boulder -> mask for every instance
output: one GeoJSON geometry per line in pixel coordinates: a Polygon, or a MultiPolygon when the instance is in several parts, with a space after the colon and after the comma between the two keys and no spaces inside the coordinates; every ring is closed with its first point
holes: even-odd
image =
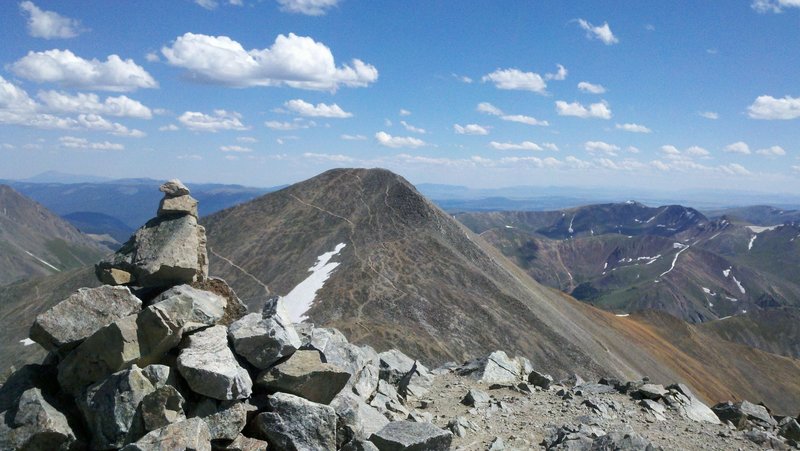
{"type": "Polygon", "coordinates": [[[106,379],[90,386],[82,397],[78,399],[78,405],[84,417],[85,422],[91,434],[91,444],[93,449],[101,449],[118,448],[139,438],[145,432],[140,409],[140,405],[144,397],[156,390],[139,367],[135,367],[115,373],[106,379]]]}
{"type": "Polygon", "coordinates": [[[659,400],[669,392],[661,385],[655,384],[644,384],[639,388],[632,393],[632,397],[637,397],[641,399],[659,400]]]}
{"type": "Polygon", "coordinates": [[[344,388],[351,376],[337,366],[329,363],[322,363],[319,352],[315,350],[299,350],[292,354],[289,359],[261,373],[256,380],[256,384],[264,388],[269,392],[283,392],[302,397],[313,402],[329,404],[340,391],[344,388]]]}
{"type": "Polygon", "coordinates": [[[167,385],[176,386],[177,381],[176,376],[176,371],[169,366],[157,364],[153,364],[142,368],[142,373],[153,385],[157,389],[167,385]]]}
{"type": "Polygon", "coordinates": [[[323,362],[332,363],[352,375],[346,386],[356,392],[365,400],[369,399],[377,387],[379,375],[377,364],[378,360],[377,353],[369,346],[358,346],[348,343],[344,335],[336,329],[320,328],[313,328],[308,335],[307,342],[303,345],[303,349],[316,349],[321,353],[323,362]]]}
{"type": "Polygon", "coordinates": [[[165,194],[165,198],[170,198],[182,196],[190,194],[190,190],[178,179],[170,179],[159,187],[159,191],[163,192],[165,194]]]}
{"type": "Polygon", "coordinates": [[[484,383],[489,384],[514,385],[521,380],[521,368],[518,362],[509,358],[505,352],[501,351],[496,351],[487,355],[468,362],[463,365],[456,370],[457,374],[470,377],[484,383]]]}
{"type": "Polygon", "coordinates": [[[196,289],[212,293],[222,297],[226,302],[223,317],[217,320],[216,324],[229,326],[235,321],[243,317],[247,312],[247,307],[236,294],[234,290],[230,287],[226,281],[217,277],[209,277],[202,280],[193,282],[191,286],[196,289]]]}
{"type": "Polygon", "coordinates": [[[354,440],[347,443],[342,447],[340,451],[379,451],[377,447],[373,443],[369,441],[358,440],[354,440]]]}
{"type": "Polygon", "coordinates": [[[683,384],[673,384],[668,387],[669,394],[665,395],[664,400],[671,407],[675,409],[683,416],[697,422],[713,424],[720,424],[720,421],[714,411],[697,398],[689,388],[683,384]]]}
{"type": "Polygon", "coordinates": [[[441,429],[430,423],[405,421],[391,422],[380,430],[372,435],[369,440],[381,451],[421,450],[434,451],[442,451],[449,450],[452,440],[452,433],[446,430],[441,429]]]}
{"type": "Polygon", "coordinates": [[[219,449],[226,451],[267,451],[268,447],[268,442],[252,438],[246,437],[240,434],[231,442],[231,443],[219,449]]]}
{"type": "Polygon", "coordinates": [[[194,215],[158,217],[149,221],[141,228],[114,254],[102,260],[95,266],[96,274],[100,281],[107,284],[117,284],[119,278],[112,275],[114,269],[131,274],[129,283],[144,287],[159,287],[170,286],[204,279],[208,273],[205,229],[199,225],[194,215]]]}
{"type": "Polygon", "coordinates": [[[180,285],[166,291],[154,299],[152,305],[142,311],[137,318],[138,333],[142,357],[139,363],[144,364],[156,362],[167,352],[178,345],[185,334],[204,327],[215,325],[225,314],[226,300],[220,296],[210,292],[194,288],[188,285],[180,285]]]}
{"type": "Polygon", "coordinates": [[[240,366],[228,345],[227,336],[227,328],[223,326],[216,326],[197,332],[189,336],[188,346],[181,351],[177,360],[177,366],[178,370],[194,392],[217,400],[230,400],[246,398],[250,396],[252,388],[252,382],[247,371],[240,366]]]}
{"type": "Polygon", "coordinates": [[[185,402],[183,397],[172,385],[163,385],[147,395],[142,399],[141,406],[141,411],[144,429],[149,432],[186,419],[184,411],[184,406],[185,402]]]}
{"type": "Polygon", "coordinates": [[[292,324],[282,300],[277,299],[271,307],[269,302],[264,312],[249,314],[230,325],[229,334],[235,351],[252,365],[260,369],[266,369],[274,365],[277,361],[294,353],[301,345],[301,341],[292,324]]]}
{"type": "Polygon", "coordinates": [[[534,370],[529,372],[528,377],[528,382],[534,385],[543,389],[548,389],[553,382],[553,377],[548,374],[540,373],[534,370]]]}
{"type": "Polygon", "coordinates": [[[466,419],[465,417],[459,416],[459,417],[452,419],[448,422],[447,427],[455,436],[462,438],[467,436],[470,431],[477,431],[477,426],[473,423],[466,419]]]}
{"type": "Polygon", "coordinates": [[[242,402],[224,402],[215,409],[215,413],[209,415],[201,416],[208,426],[212,440],[233,440],[238,437],[247,424],[248,407],[242,402]]]}
{"type": "Polygon", "coordinates": [[[378,354],[379,367],[379,378],[397,386],[399,394],[404,397],[413,396],[418,398],[423,396],[427,393],[434,381],[434,376],[424,365],[410,358],[398,350],[391,350],[378,354]]]}
{"type": "Polygon", "coordinates": [[[492,401],[490,395],[482,390],[474,389],[470,389],[461,401],[461,403],[468,406],[472,406],[477,408],[488,407],[490,406],[492,401]]]}
{"type": "Polygon", "coordinates": [[[792,418],[787,418],[787,420],[781,423],[779,430],[779,435],[786,438],[794,441],[800,444],[800,425],[796,419],[792,418]]]}
{"type": "Polygon", "coordinates": [[[135,442],[124,447],[122,450],[127,451],[160,451],[181,450],[204,451],[211,451],[211,437],[207,426],[205,422],[198,418],[193,418],[173,423],[162,428],[152,431],[135,442]]]}
{"type": "Polygon", "coordinates": [[[372,399],[370,400],[369,405],[377,409],[388,418],[393,421],[399,420],[407,418],[409,412],[403,404],[402,399],[393,386],[384,380],[379,380],[378,386],[372,399]]]}
{"type": "Polygon", "coordinates": [[[115,321],[99,330],[85,340],[58,364],[58,381],[63,390],[75,394],[88,385],[102,380],[114,373],[129,367],[140,360],[141,354],[137,325],[137,315],[131,315],[115,321]]]}
{"type": "Polygon", "coordinates": [[[354,393],[345,391],[340,393],[329,405],[334,408],[337,418],[337,442],[340,446],[345,443],[353,441],[365,441],[374,433],[380,430],[390,421],[375,408],[367,404],[358,396],[354,393]]]}
{"type": "Polygon", "coordinates": [[[261,438],[266,439],[271,446],[277,449],[290,451],[311,450],[331,450],[336,449],[336,431],[337,419],[335,411],[332,407],[309,401],[293,395],[282,393],[278,393],[270,397],[269,404],[269,412],[260,413],[254,420],[256,430],[261,438]]]}
{"type": "Polygon", "coordinates": [[[99,329],[106,326],[114,321],[139,312],[143,303],[125,287],[118,287],[106,285],[96,288],[82,288],[44,313],[38,315],[30,330],[30,338],[38,343],[48,351],[68,351],[93,334],[99,329]]]}
{"type": "Polygon", "coordinates": [[[759,426],[769,429],[777,426],[777,422],[772,417],[764,406],[754,404],[747,401],[743,401],[735,404],[729,401],[724,403],[720,403],[711,408],[716,415],[723,422],[729,421],[741,430],[749,425],[748,424],[759,426]]]}
{"type": "Polygon", "coordinates": [[[189,194],[175,197],[166,197],[161,200],[157,212],[157,216],[191,215],[196,218],[198,217],[198,201],[191,196],[189,194]]]}
{"type": "Polygon", "coordinates": [[[18,404],[14,410],[5,412],[5,418],[0,414],[0,449],[48,450],[69,450],[76,446],[76,437],[67,420],[66,416],[46,400],[40,389],[31,387],[20,395],[18,404]]]}

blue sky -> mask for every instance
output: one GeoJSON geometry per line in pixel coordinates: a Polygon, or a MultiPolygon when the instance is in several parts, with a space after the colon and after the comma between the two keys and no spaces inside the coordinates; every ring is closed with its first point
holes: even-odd
{"type": "Polygon", "coordinates": [[[59,1],[0,2],[0,178],[25,178],[49,170],[114,177],[150,177],[269,186],[298,181],[335,166],[388,167],[416,183],[429,182],[484,187],[520,185],[603,186],[662,189],[721,188],[797,193],[800,183],[800,0],[573,2],[532,1],[180,0],[161,2],[59,1]]]}

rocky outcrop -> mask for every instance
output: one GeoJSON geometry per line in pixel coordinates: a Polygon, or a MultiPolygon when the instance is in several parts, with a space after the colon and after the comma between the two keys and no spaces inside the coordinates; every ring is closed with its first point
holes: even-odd
{"type": "Polygon", "coordinates": [[[189,336],[188,346],[181,351],[176,363],[178,370],[187,382],[194,392],[217,400],[228,400],[243,399],[249,397],[252,392],[252,381],[247,371],[239,365],[233,353],[228,346],[227,337],[227,327],[219,325],[197,332],[189,336]]]}
{"type": "Polygon", "coordinates": [[[329,404],[334,398],[345,386],[350,378],[350,374],[335,365],[321,362],[319,351],[313,350],[299,350],[292,354],[289,359],[275,366],[259,375],[256,383],[263,387],[270,392],[281,392],[293,394],[318,403],[329,404]]]}
{"type": "Polygon", "coordinates": [[[75,293],[46,312],[37,317],[30,331],[30,338],[38,343],[48,351],[54,351],[58,349],[65,351],[72,349],[99,329],[118,319],[137,313],[141,310],[142,302],[125,287],[102,286],[97,288],[82,288],[75,293]]]}
{"type": "Polygon", "coordinates": [[[255,420],[255,427],[259,434],[277,449],[292,451],[336,449],[336,413],[332,407],[312,402],[290,394],[279,393],[269,398],[269,412],[260,413],[255,420]]]}
{"type": "Polygon", "coordinates": [[[158,211],[158,215],[141,228],[113,255],[96,264],[96,273],[101,282],[111,285],[129,284],[144,287],[161,287],[193,282],[205,279],[208,273],[205,229],[197,223],[197,203],[188,194],[188,189],[175,179],[162,185],[161,190],[166,193],[158,211]]]}
{"type": "Polygon", "coordinates": [[[292,354],[301,346],[301,341],[292,324],[283,302],[280,298],[271,298],[261,313],[252,313],[231,324],[229,331],[230,337],[237,354],[243,357],[252,365],[261,369],[269,368],[279,360],[292,354]]]}

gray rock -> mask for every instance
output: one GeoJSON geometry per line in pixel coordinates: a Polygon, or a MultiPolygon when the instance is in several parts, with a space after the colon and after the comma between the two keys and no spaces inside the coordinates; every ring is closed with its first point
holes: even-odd
{"type": "Polygon", "coordinates": [[[664,405],[652,400],[648,399],[644,399],[640,401],[640,405],[646,409],[655,413],[662,414],[662,415],[666,412],[666,408],[664,405]]]}
{"type": "Polygon", "coordinates": [[[373,443],[369,441],[353,440],[344,445],[341,449],[341,451],[379,451],[377,447],[373,443]]]}
{"type": "Polygon", "coordinates": [[[592,449],[604,450],[606,449],[618,451],[636,451],[640,450],[651,451],[657,450],[646,438],[633,431],[612,431],[605,435],[594,440],[592,445],[592,449]]]}
{"type": "Polygon", "coordinates": [[[252,438],[246,437],[240,434],[228,445],[220,448],[225,451],[267,451],[268,447],[268,442],[252,438]]]}
{"type": "Polygon", "coordinates": [[[157,361],[167,352],[178,345],[185,334],[203,327],[215,325],[225,314],[226,300],[220,296],[210,292],[194,288],[188,285],[180,285],[167,290],[154,299],[152,305],[142,311],[137,318],[137,327],[142,357],[138,364],[145,364],[157,361]]]}
{"type": "Polygon", "coordinates": [[[165,194],[165,197],[169,198],[181,196],[188,195],[190,194],[190,190],[178,179],[171,179],[160,186],[159,190],[165,194]]]}
{"type": "Polygon", "coordinates": [[[779,434],[780,435],[786,438],[800,443],[800,425],[797,420],[792,418],[788,418],[787,420],[780,425],[779,434]]]}
{"type": "Polygon", "coordinates": [[[48,450],[70,450],[76,445],[76,436],[68,424],[66,416],[49,403],[38,388],[31,388],[22,393],[19,399],[18,405],[14,411],[5,412],[5,422],[0,414],[0,449],[48,450]]]}
{"type": "Polygon", "coordinates": [[[425,412],[411,411],[406,419],[406,420],[416,422],[422,422],[433,423],[433,416],[431,413],[425,412]]]}
{"type": "Polygon", "coordinates": [[[314,402],[325,404],[329,404],[340,391],[344,388],[351,376],[337,366],[329,363],[322,363],[319,352],[315,350],[299,350],[292,354],[289,359],[263,372],[258,376],[256,384],[271,392],[284,392],[299,396],[314,402]]]}
{"type": "Polygon", "coordinates": [[[129,367],[140,359],[141,355],[138,332],[135,314],[115,321],[99,330],[85,340],[58,364],[58,381],[63,390],[75,394],[88,385],[104,379],[113,373],[129,367]]]}
{"type": "Polygon", "coordinates": [[[194,216],[196,219],[198,216],[198,201],[191,196],[189,194],[175,197],[166,197],[161,200],[157,212],[157,216],[188,215],[194,216]]]}
{"type": "Polygon", "coordinates": [[[668,387],[670,393],[664,396],[664,400],[669,405],[676,410],[683,416],[693,421],[712,424],[720,424],[720,421],[714,411],[697,398],[689,388],[683,384],[676,384],[668,387]]]}
{"type": "Polygon", "coordinates": [[[142,373],[153,385],[157,389],[167,385],[176,386],[177,381],[176,378],[176,372],[169,366],[157,364],[153,364],[142,368],[142,373]]]}
{"type": "Polygon", "coordinates": [[[443,451],[449,449],[452,441],[452,434],[448,431],[441,429],[430,423],[420,423],[408,421],[399,421],[390,423],[370,437],[370,441],[381,451],[421,450],[434,451],[443,451]]]}
{"type": "Polygon", "coordinates": [[[354,440],[365,441],[375,432],[381,429],[390,421],[375,408],[366,404],[363,400],[354,393],[343,391],[329,405],[335,409],[337,417],[337,442],[341,445],[354,440]]]}
{"type": "Polygon", "coordinates": [[[492,401],[490,395],[483,391],[476,389],[470,389],[461,401],[461,403],[468,406],[472,406],[478,408],[489,407],[492,401]]]}
{"type": "Polygon", "coordinates": [[[211,451],[211,437],[207,426],[205,422],[198,418],[193,418],[186,420],[171,424],[162,428],[152,431],[135,442],[121,449],[125,451],[162,451],[181,450],[204,451],[211,451]]]}
{"type": "Polygon", "coordinates": [[[495,437],[492,441],[488,450],[489,451],[502,451],[506,450],[506,448],[503,439],[500,437],[495,437]]]}
{"type": "Polygon", "coordinates": [[[293,395],[282,393],[278,393],[269,398],[270,411],[259,414],[254,421],[256,430],[260,436],[268,441],[271,447],[282,450],[292,451],[311,450],[331,450],[336,449],[336,431],[337,419],[335,411],[332,407],[312,402],[293,395]]]}
{"type": "Polygon", "coordinates": [[[735,404],[730,402],[720,403],[711,408],[712,410],[722,422],[729,421],[741,430],[749,425],[748,424],[756,425],[770,429],[777,426],[777,422],[771,416],[765,407],[744,401],[735,404]]]}
{"type": "Polygon", "coordinates": [[[640,397],[644,399],[658,400],[665,396],[668,392],[662,385],[654,384],[644,384],[631,395],[640,397]]]}
{"type": "Polygon", "coordinates": [[[529,372],[527,380],[530,383],[543,389],[548,389],[554,381],[553,377],[548,374],[540,373],[534,370],[529,372]]]}
{"type": "Polygon", "coordinates": [[[752,429],[745,432],[743,437],[765,449],[782,450],[788,450],[791,448],[784,443],[781,439],[770,432],[756,429],[752,429]]]}
{"type": "Polygon", "coordinates": [[[196,289],[212,293],[222,297],[226,302],[225,310],[223,317],[216,321],[216,324],[221,325],[229,326],[235,321],[243,317],[247,312],[247,307],[236,294],[234,290],[228,284],[225,280],[217,277],[209,277],[203,280],[194,282],[191,286],[196,289]]]}
{"type": "Polygon", "coordinates": [[[48,351],[68,351],[93,334],[99,329],[106,326],[114,321],[139,312],[142,306],[141,301],[131,293],[127,287],[117,287],[106,285],[96,288],[82,288],[44,313],[38,315],[30,331],[30,338],[40,344],[48,351]]]}
{"type": "Polygon", "coordinates": [[[249,314],[230,325],[229,334],[235,350],[237,354],[243,357],[250,363],[260,369],[267,369],[281,359],[290,355],[300,348],[301,342],[291,322],[282,300],[278,300],[273,310],[260,313],[249,314]]]}
{"type": "Polygon", "coordinates": [[[391,384],[396,385],[401,396],[406,396],[410,395],[418,398],[423,396],[427,393],[434,381],[434,377],[426,367],[420,363],[410,358],[398,350],[391,350],[378,354],[379,364],[379,378],[391,384]]]}
{"type": "Polygon", "coordinates": [[[379,380],[379,384],[373,397],[369,404],[377,409],[388,418],[393,421],[405,419],[410,414],[403,404],[402,399],[394,387],[384,380],[379,380]]]}
{"type": "Polygon", "coordinates": [[[185,401],[182,395],[172,385],[163,385],[147,395],[143,398],[140,406],[144,429],[149,432],[186,419],[184,408],[185,401]]]}
{"type": "Polygon", "coordinates": [[[220,400],[230,400],[248,398],[252,390],[252,382],[246,370],[239,365],[228,345],[227,336],[227,328],[223,326],[216,326],[197,332],[189,336],[188,346],[181,351],[177,360],[177,366],[178,370],[194,392],[208,397],[220,400]]]}
{"type": "Polygon", "coordinates": [[[514,385],[521,380],[521,368],[518,362],[509,358],[505,352],[501,351],[496,351],[467,363],[456,370],[457,374],[470,377],[484,383],[489,384],[514,385]]]}
{"type": "Polygon", "coordinates": [[[462,438],[467,436],[470,431],[477,431],[477,426],[465,418],[460,416],[453,419],[448,422],[447,427],[455,436],[462,438]]]}
{"type": "Polygon", "coordinates": [[[151,220],[137,231],[115,254],[102,260],[95,266],[96,274],[103,284],[118,284],[119,278],[114,276],[111,271],[115,269],[131,275],[130,283],[145,287],[157,287],[170,286],[204,279],[208,273],[205,229],[197,223],[197,217],[190,215],[174,217],[159,217],[151,220]]]}
{"type": "Polygon", "coordinates": [[[586,383],[578,386],[573,389],[574,394],[578,396],[587,396],[596,395],[615,392],[616,391],[613,387],[603,384],[586,383]]]}
{"type": "Polygon", "coordinates": [[[115,373],[106,379],[89,387],[83,397],[79,399],[78,405],[84,417],[86,424],[91,432],[92,448],[99,449],[119,448],[125,444],[138,439],[144,432],[144,426],[139,408],[143,399],[155,389],[139,367],[135,367],[115,373]]]}
{"type": "Polygon", "coordinates": [[[307,349],[316,349],[322,354],[324,362],[333,364],[352,375],[346,387],[353,390],[366,400],[370,398],[376,389],[379,377],[379,372],[376,365],[378,360],[377,355],[371,347],[359,347],[348,343],[345,337],[337,329],[315,328],[308,333],[307,343],[302,346],[307,349]]]}
{"type": "Polygon", "coordinates": [[[362,398],[362,399],[367,400],[374,394],[377,389],[379,378],[379,368],[374,364],[368,363],[354,376],[349,380],[348,385],[352,384],[352,390],[362,398]]]}
{"type": "Polygon", "coordinates": [[[247,419],[248,409],[243,402],[236,402],[232,404],[225,403],[217,408],[214,414],[200,417],[205,421],[208,426],[212,440],[233,440],[237,438],[247,424],[247,419]]]}

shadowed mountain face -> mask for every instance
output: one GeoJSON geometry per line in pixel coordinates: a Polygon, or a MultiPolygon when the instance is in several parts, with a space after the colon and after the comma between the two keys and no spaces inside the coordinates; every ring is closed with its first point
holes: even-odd
{"type": "MultiPolygon", "coordinates": [[[[426,200],[403,178],[384,170],[341,169],[329,171],[311,179],[210,216],[203,221],[207,231],[211,274],[225,278],[252,309],[260,307],[268,295],[283,295],[297,304],[288,306],[318,325],[338,327],[354,342],[371,344],[381,350],[394,346],[433,365],[501,349],[531,358],[536,366],[561,377],[575,371],[586,377],[609,375],[629,378],[647,375],[657,381],[680,380],[688,382],[709,401],[736,398],[763,399],[779,410],[794,410],[800,403],[800,362],[699,333],[694,327],[667,315],[668,320],[644,321],[637,318],[620,318],[577,301],[553,289],[543,287],[486,242],[426,200]],[[323,265],[332,271],[314,296],[314,288],[298,295],[323,265]],[[664,324],[674,321],[692,340],[672,335],[664,324]],[[726,380],[718,365],[738,370],[737,377],[726,380]],[[774,387],[764,388],[766,379],[778,385],[781,396],[776,395],[774,387]],[[689,343],[697,349],[683,349],[689,343]],[[312,301],[308,310],[302,303],[312,301]],[[714,353],[715,361],[705,358],[714,353]]],[[[669,216],[678,230],[697,226],[698,222],[679,213],[669,216]]]]}
{"type": "Polygon", "coordinates": [[[0,185],[0,286],[20,279],[57,273],[69,269],[91,264],[109,252],[107,248],[100,246],[67,222],[50,212],[39,204],[19,194],[8,186],[0,185]]]}
{"type": "Polygon", "coordinates": [[[775,227],[759,227],[733,223],[726,218],[710,221],[697,211],[679,206],[652,208],[633,203],[590,206],[555,212],[501,212],[460,214],[458,219],[495,246],[538,281],[566,292],[586,302],[619,313],[653,309],[665,311],[691,322],[703,322],[782,306],[800,308],[800,228],[794,222],[775,227]]]}

